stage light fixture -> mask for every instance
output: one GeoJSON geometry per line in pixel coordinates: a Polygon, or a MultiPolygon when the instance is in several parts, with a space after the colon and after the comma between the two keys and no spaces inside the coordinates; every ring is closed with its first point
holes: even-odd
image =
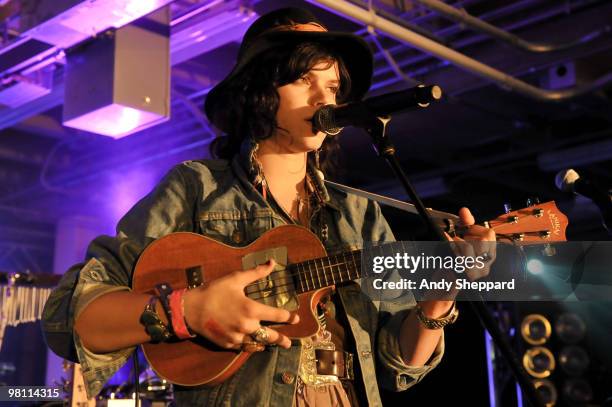
{"type": "Polygon", "coordinates": [[[532,345],[543,345],[550,338],[551,332],[551,324],[547,318],[540,314],[529,314],[523,318],[521,325],[521,335],[526,342],[532,345]]]}
{"type": "Polygon", "coordinates": [[[568,312],[560,315],[555,322],[554,327],[556,333],[561,341],[567,344],[574,344],[583,339],[586,333],[586,325],[582,318],[577,314],[568,312]]]}
{"type": "Polygon", "coordinates": [[[540,379],[533,382],[535,388],[541,399],[546,407],[554,407],[558,399],[558,393],[556,388],[552,382],[546,379],[540,379]]]}
{"type": "Polygon", "coordinates": [[[104,35],[67,53],[67,58],[63,125],[116,138],[122,137],[168,120],[170,113],[170,94],[169,9],[166,7],[122,28],[108,32],[104,35]]]}
{"type": "Polygon", "coordinates": [[[523,365],[528,374],[539,379],[545,378],[551,375],[556,366],[554,357],[551,351],[544,347],[539,346],[528,349],[523,356],[523,365]]]}
{"type": "Polygon", "coordinates": [[[564,372],[571,376],[579,376],[585,373],[590,363],[590,359],[586,351],[582,347],[570,345],[563,348],[560,353],[558,359],[560,366],[564,372]]]}
{"type": "MultiPolygon", "coordinates": [[[[509,312],[509,317],[499,318],[507,324],[503,327],[506,332],[510,332],[514,328],[520,332],[521,340],[514,341],[515,350],[522,360],[522,364],[547,406],[567,406],[608,405],[611,393],[612,374],[606,352],[606,343],[601,328],[609,325],[602,315],[592,312],[592,305],[579,302],[554,302],[534,301],[507,305],[499,315],[509,312]]],[[[506,366],[492,368],[488,383],[492,383],[491,400],[504,406],[523,405],[524,395],[520,389],[505,385],[508,375],[506,366]]],[[[525,259],[546,259],[544,274],[536,279],[542,279],[558,272],[560,262],[526,253],[525,259]]],[[[486,359],[497,362],[499,354],[492,354],[486,359]]],[[[488,356],[494,347],[487,342],[488,356]]]]}
{"type": "Polygon", "coordinates": [[[572,378],[564,382],[562,389],[562,393],[564,398],[568,401],[570,405],[585,405],[590,402],[593,398],[593,390],[591,386],[588,381],[582,378],[572,378]]]}

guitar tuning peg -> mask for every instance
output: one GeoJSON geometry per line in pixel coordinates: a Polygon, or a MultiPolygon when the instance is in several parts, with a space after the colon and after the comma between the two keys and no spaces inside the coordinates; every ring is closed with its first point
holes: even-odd
{"type": "Polygon", "coordinates": [[[526,201],[526,206],[529,207],[534,206],[539,204],[540,202],[539,198],[536,196],[532,197],[529,197],[526,201]]]}
{"type": "Polygon", "coordinates": [[[504,211],[506,214],[512,211],[512,208],[510,203],[509,202],[505,202],[503,206],[504,206],[504,211]]]}

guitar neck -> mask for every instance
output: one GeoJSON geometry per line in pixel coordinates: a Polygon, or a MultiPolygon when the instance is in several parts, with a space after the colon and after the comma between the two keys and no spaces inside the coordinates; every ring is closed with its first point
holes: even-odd
{"type": "MultiPolygon", "coordinates": [[[[362,263],[363,251],[362,249],[345,252],[335,255],[309,260],[304,262],[291,264],[289,267],[291,272],[295,277],[294,282],[298,293],[307,292],[358,279],[362,277],[362,263]]],[[[367,256],[394,256],[399,251],[406,251],[405,242],[397,241],[368,247],[367,256]]]]}
{"type": "MultiPolygon", "coordinates": [[[[507,213],[485,223],[487,227],[494,229],[500,242],[509,241],[516,245],[535,244],[548,244],[559,241],[565,241],[565,231],[567,224],[567,218],[559,212],[553,201],[507,213]]],[[[294,277],[294,284],[298,293],[306,292],[362,278],[362,250],[355,250],[290,265],[291,273],[294,277]]],[[[395,256],[398,251],[409,252],[403,242],[399,241],[368,247],[368,255],[395,256]]],[[[455,229],[453,224],[453,230],[460,232],[465,228],[459,226],[455,229]]],[[[457,222],[457,216],[447,221],[457,222]]]]}
{"type": "Polygon", "coordinates": [[[311,291],[361,278],[361,250],[356,250],[330,256],[314,259],[299,263],[292,264],[290,268],[295,277],[296,291],[300,293],[311,291]]]}

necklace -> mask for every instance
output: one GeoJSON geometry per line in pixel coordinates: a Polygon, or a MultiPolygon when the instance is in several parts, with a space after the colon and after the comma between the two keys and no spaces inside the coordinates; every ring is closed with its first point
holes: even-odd
{"type": "MultiPolygon", "coordinates": [[[[273,194],[270,191],[270,194],[274,199],[278,205],[286,214],[290,218],[302,225],[308,227],[310,216],[310,199],[311,197],[308,176],[307,174],[304,180],[304,193],[300,195],[300,190],[296,191],[296,195],[288,208],[283,205],[279,200],[275,199],[273,194]]],[[[262,181],[262,189],[263,197],[267,200],[268,185],[264,177],[262,181]]]]}
{"type": "Polygon", "coordinates": [[[307,174],[304,180],[303,189],[304,193],[300,195],[300,190],[296,191],[296,196],[292,204],[292,210],[295,206],[295,216],[290,212],[291,216],[302,225],[308,227],[310,216],[310,196],[308,182],[308,176],[307,174]]]}

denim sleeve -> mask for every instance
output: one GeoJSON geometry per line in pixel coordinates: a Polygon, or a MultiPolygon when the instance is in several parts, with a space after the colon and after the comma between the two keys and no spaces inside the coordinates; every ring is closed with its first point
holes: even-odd
{"type": "Polygon", "coordinates": [[[384,388],[394,391],[403,391],[413,386],[423,379],[427,373],[428,373],[440,363],[444,352],[444,333],[443,331],[440,339],[432,355],[426,364],[418,367],[406,365],[401,356],[401,352],[399,344],[399,334],[402,323],[404,319],[412,310],[402,310],[392,315],[380,329],[377,340],[377,352],[379,372],[379,381],[384,388]]]}
{"type": "MultiPolygon", "coordinates": [[[[407,365],[403,361],[399,344],[400,329],[403,321],[416,305],[413,295],[409,292],[400,297],[393,300],[382,301],[378,304],[379,312],[379,328],[376,340],[376,348],[378,379],[381,386],[392,391],[404,391],[422,380],[424,376],[439,364],[444,352],[444,332],[430,359],[425,365],[416,367],[407,365]]],[[[371,242],[385,242],[396,241],[387,221],[382,214],[378,203],[372,202],[366,218],[371,220],[372,224],[371,233],[371,242]]]]}
{"type": "Polygon", "coordinates": [[[176,166],[162,180],[153,191],[141,200],[119,221],[116,237],[101,236],[92,241],[87,250],[86,263],[73,266],[64,276],[47,301],[43,313],[43,328],[48,345],[59,356],[81,364],[88,394],[91,396],[99,393],[106,381],[120,368],[130,355],[134,348],[125,349],[103,354],[96,354],[84,348],[74,329],[74,322],[82,310],[92,301],[102,295],[115,291],[130,290],[131,277],[136,260],[147,245],[155,239],[175,231],[193,231],[195,206],[198,182],[186,182],[187,166],[176,166]]]}

